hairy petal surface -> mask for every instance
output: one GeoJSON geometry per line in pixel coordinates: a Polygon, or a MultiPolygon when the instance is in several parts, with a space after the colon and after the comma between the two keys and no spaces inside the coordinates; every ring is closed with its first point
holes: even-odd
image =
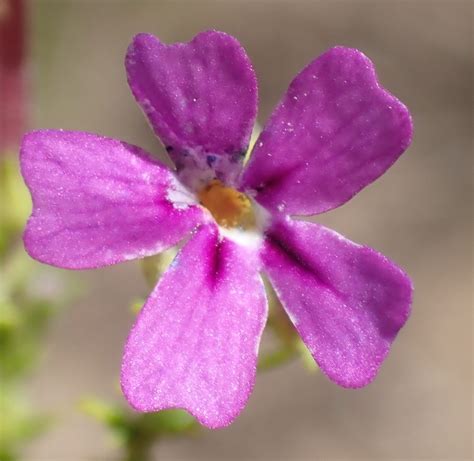
{"type": "MultiPolygon", "coordinates": [[[[188,43],[164,44],[151,34],[139,34],[133,40],[126,55],[126,68],[130,87],[136,99],[148,117],[155,132],[165,144],[181,175],[186,175],[190,169],[196,177],[196,170],[201,170],[201,176],[215,171],[219,179],[229,182],[240,169],[241,161],[247,149],[257,109],[257,86],[255,74],[245,51],[236,39],[222,32],[206,31],[197,35],[188,43]]],[[[190,181],[195,178],[188,175],[185,180],[190,181]]]]}
{"type": "Polygon", "coordinates": [[[188,203],[191,199],[169,170],[139,148],[120,141],[88,133],[58,130],[42,130],[28,133],[24,138],[21,148],[21,171],[33,198],[33,210],[24,234],[25,247],[30,255],[39,261],[59,267],[76,269],[93,268],[154,254],[177,243],[203,219],[201,207],[188,203]]]}
{"type": "Polygon", "coordinates": [[[228,239],[219,237],[217,227],[211,224],[201,228],[188,244],[182,249],[151,295],[140,313],[127,341],[123,358],[121,384],[126,398],[135,409],[146,412],[176,407],[185,409],[197,418],[200,423],[210,428],[222,427],[231,423],[244,407],[254,386],[257,355],[261,335],[267,316],[267,304],[263,285],[258,273],[259,267],[256,253],[228,239]]]}
{"type": "Polygon", "coordinates": [[[287,214],[306,215],[320,213],[340,206],[386,171],[404,151],[411,141],[412,125],[409,112],[403,104],[379,85],[372,62],[360,52],[354,49],[338,47],[331,49],[312,62],[296,76],[259,137],[242,180],[241,188],[253,190],[257,201],[272,211],[283,211],[287,214]]]}
{"type": "Polygon", "coordinates": [[[357,245],[333,231],[313,223],[287,220],[274,223],[268,231],[262,256],[265,269],[283,305],[297,330],[323,372],[333,381],[342,386],[354,388],[361,387],[372,381],[398,332],[409,316],[412,293],[412,286],[408,277],[396,266],[385,257],[369,248],[357,245]]]}

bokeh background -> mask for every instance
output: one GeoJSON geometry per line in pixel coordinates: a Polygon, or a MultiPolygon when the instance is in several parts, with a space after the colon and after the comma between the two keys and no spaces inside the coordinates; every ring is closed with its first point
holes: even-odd
{"type": "MultiPolygon", "coordinates": [[[[414,119],[415,135],[412,146],[390,171],[344,206],[317,219],[353,240],[374,247],[401,265],[412,276],[416,289],[412,317],[400,334],[375,383],[355,392],[338,388],[320,374],[310,374],[297,362],[258,376],[255,391],[242,415],[227,429],[213,432],[205,430],[191,437],[163,439],[155,448],[156,460],[325,460],[338,459],[411,460],[418,459],[451,460],[472,459],[472,154],[472,107],[473,3],[469,1],[258,0],[254,1],[33,0],[29,2],[29,127],[85,130],[123,139],[157,153],[163,153],[127,87],[123,64],[124,51],[136,32],[152,32],[166,42],[187,41],[203,29],[216,28],[235,35],[247,49],[259,78],[260,96],[259,121],[262,125],[295,74],[313,58],[335,44],[360,48],[375,62],[381,82],[409,106],[414,119]]],[[[146,296],[148,290],[137,264],[130,263],[98,271],[66,273],[67,281],[80,287],[81,294],[55,318],[48,336],[44,358],[29,387],[34,406],[57,415],[55,425],[27,449],[27,461],[116,460],[120,454],[108,431],[78,410],[78,401],[89,393],[120,401],[117,382],[123,343],[133,320],[129,307],[133,299],[146,296]]]]}

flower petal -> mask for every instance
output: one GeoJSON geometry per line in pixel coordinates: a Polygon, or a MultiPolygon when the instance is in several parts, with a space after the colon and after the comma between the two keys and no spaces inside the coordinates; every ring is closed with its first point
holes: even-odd
{"type": "MultiPolygon", "coordinates": [[[[229,183],[234,175],[240,172],[241,161],[247,149],[257,109],[257,87],[256,78],[248,56],[236,39],[222,32],[206,31],[197,35],[188,43],[163,44],[154,35],[140,34],[133,39],[126,56],[126,68],[130,87],[136,99],[148,117],[155,132],[162,140],[179,171],[202,169],[203,173],[215,171],[219,178],[229,183]]],[[[189,180],[196,179],[194,170],[192,175],[185,178],[189,180]]]]}
{"type": "Polygon", "coordinates": [[[412,125],[409,112],[403,104],[379,85],[373,65],[367,57],[355,49],[337,47],[331,49],[308,65],[293,81],[259,137],[242,180],[241,189],[254,190],[257,200],[264,206],[275,211],[283,211],[288,214],[309,215],[323,212],[340,206],[386,171],[409,145],[412,133],[412,125]]]}
{"type": "Polygon", "coordinates": [[[33,198],[33,212],[28,222],[24,237],[26,249],[33,258],[58,267],[80,269],[98,267],[154,254],[175,244],[202,220],[202,208],[185,202],[189,199],[171,172],[141,149],[120,141],[88,133],[54,130],[43,130],[29,133],[24,137],[21,149],[21,171],[33,198]]]}
{"type": "Polygon", "coordinates": [[[390,347],[398,332],[409,316],[412,292],[411,281],[400,269],[382,255],[369,248],[357,245],[333,231],[313,223],[287,220],[274,223],[267,233],[265,246],[262,255],[265,269],[280,299],[296,328],[323,372],[332,380],[342,386],[354,388],[364,386],[373,380],[390,347]]]}
{"type": "Polygon", "coordinates": [[[202,425],[212,428],[222,427],[231,423],[244,407],[254,386],[257,354],[261,335],[267,317],[267,305],[263,285],[258,273],[258,266],[255,253],[225,238],[220,240],[216,226],[212,224],[200,229],[194,237],[183,249],[162,278],[140,313],[126,344],[123,361],[121,382],[123,391],[130,404],[139,411],[156,411],[168,408],[184,408],[196,417],[202,425]]]}

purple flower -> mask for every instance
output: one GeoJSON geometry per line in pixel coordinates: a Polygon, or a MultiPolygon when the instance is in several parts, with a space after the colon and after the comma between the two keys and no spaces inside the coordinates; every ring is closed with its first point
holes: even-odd
{"type": "Polygon", "coordinates": [[[174,173],[141,149],[121,141],[87,133],[58,130],[33,131],[25,136],[21,151],[22,172],[33,197],[34,208],[24,235],[26,249],[34,259],[63,268],[77,269],[94,268],[155,254],[190,237],[150,296],[139,315],[126,343],[121,374],[122,389],[129,403],[140,412],[175,407],[185,408],[204,425],[214,429],[230,424],[243,409],[254,386],[258,347],[267,316],[267,301],[259,272],[268,276],[290,318],[323,372],[338,385],[355,389],[372,382],[395,337],[408,318],[413,285],[403,271],[376,251],[356,244],[318,224],[297,220],[292,217],[317,214],[339,207],[386,171],[409,145],[413,128],[407,108],[379,85],[371,61],[357,50],[335,46],[313,61],[296,76],[259,137],[247,165],[243,164],[257,109],[257,87],[255,74],[244,50],[234,38],[222,32],[210,31],[198,34],[191,42],[166,45],[150,34],[136,35],[126,55],[126,69],[131,90],[177,167],[174,173]]]}

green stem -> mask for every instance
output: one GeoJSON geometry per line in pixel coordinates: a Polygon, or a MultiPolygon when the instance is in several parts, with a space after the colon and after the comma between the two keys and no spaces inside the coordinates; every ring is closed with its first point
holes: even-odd
{"type": "Polygon", "coordinates": [[[151,434],[144,432],[137,432],[131,436],[127,443],[125,447],[125,454],[124,461],[151,461],[152,457],[152,449],[153,445],[158,441],[157,437],[151,434]]]}
{"type": "Polygon", "coordinates": [[[290,346],[285,344],[281,347],[275,351],[271,352],[267,354],[262,354],[259,359],[258,368],[259,371],[263,371],[270,370],[291,361],[298,356],[298,351],[296,347],[290,346]]]}

